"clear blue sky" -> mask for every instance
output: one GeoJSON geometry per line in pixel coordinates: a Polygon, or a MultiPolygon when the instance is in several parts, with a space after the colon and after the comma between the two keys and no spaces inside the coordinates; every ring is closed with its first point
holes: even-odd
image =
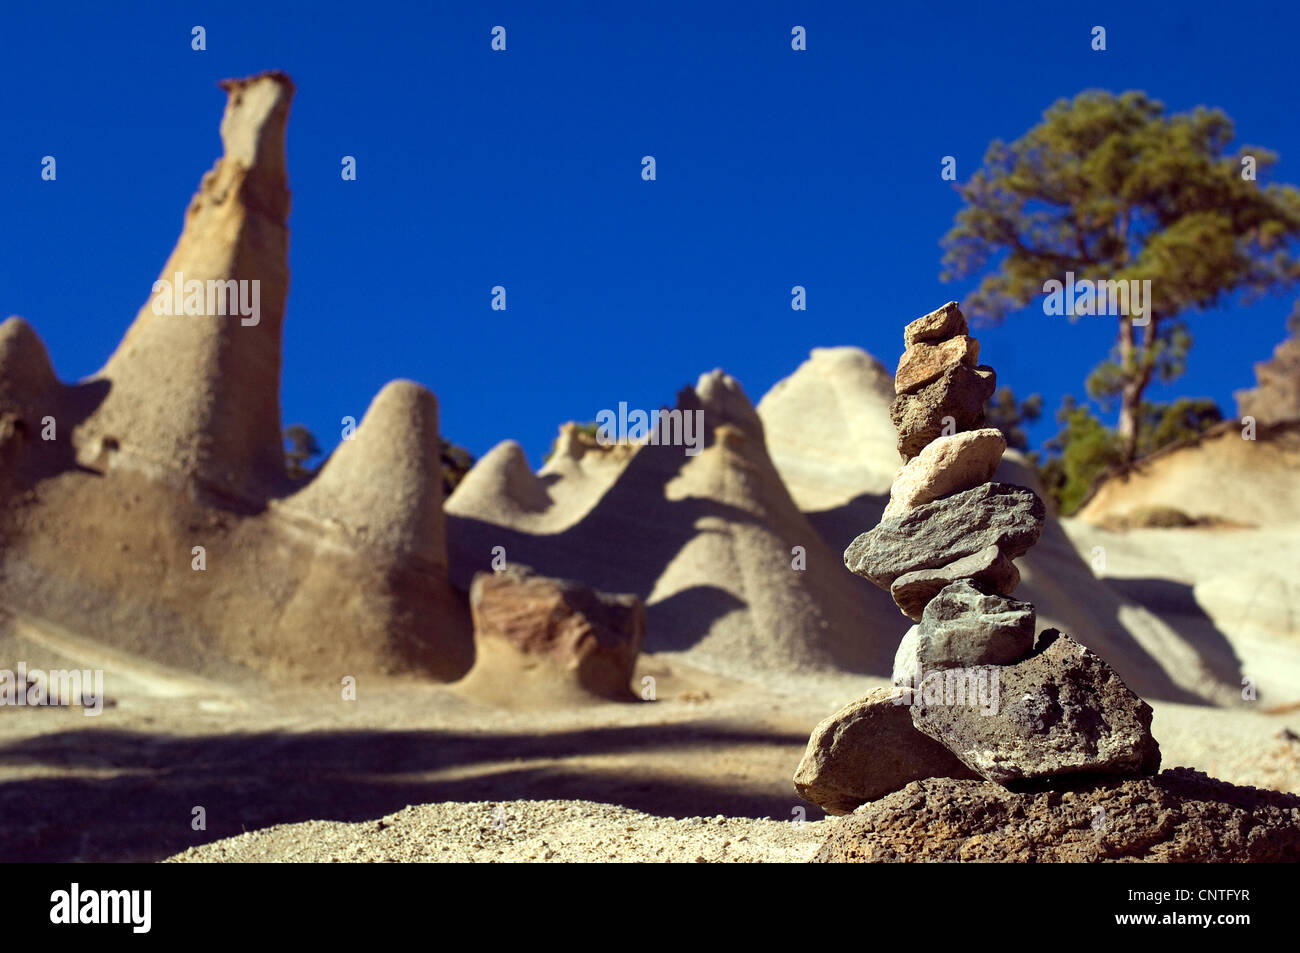
{"type": "MultiPolygon", "coordinates": [[[[954,155],[964,181],[993,138],[1016,139],[1056,100],[1089,88],[1145,90],[1175,110],[1219,105],[1235,120],[1240,140],[1279,151],[1278,180],[1300,182],[1300,140],[1294,46],[1300,23],[1296,4],[1075,4],[576,3],[158,3],[5,4],[0,17],[0,312],[25,315],[41,333],[64,380],[97,371],[143,302],[179,232],[186,203],[219,154],[220,80],[280,67],[298,83],[288,142],[293,208],[283,396],[285,423],[304,422],[331,449],[343,415],[359,416],[386,380],[415,378],[440,397],[443,434],[480,455],[507,436],[519,440],[538,464],[562,420],[590,420],[606,406],[659,407],[701,372],[721,365],[756,399],[820,345],[858,344],[893,368],[905,322],[969,290],[939,281],[940,241],[960,203],[939,174],[941,156],[954,155]],[[807,313],[789,309],[792,285],[808,287],[807,313]],[[358,181],[340,180],[341,156],[357,156],[358,181]],[[41,156],[57,157],[57,182],[40,180],[41,156]],[[490,310],[490,288],[507,287],[508,311],[490,310]],[[808,51],[791,51],[790,28],[807,27],[808,51]],[[658,181],[641,181],[641,156],[656,156],[658,181]],[[490,29],[507,27],[507,52],[490,51],[490,29]],[[1090,50],[1090,29],[1106,26],[1108,50],[1090,50]],[[190,50],[190,28],[206,27],[207,51],[190,50]]],[[[1114,326],[1100,317],[1069,326],[1033,308],[979,334],[983,356],[1018,393],[1043,392],[1050,411],[1106,353],[1114,326]]],[[[1252,367],[1284,337],[1291,296],[1194,318],[1195,347],[1186,377],[1152,396],[1210,395],[1232,414],[1231,391],[1254,383],[1252,367]]],[[[1033,437],[1054,433],[1050,412],[1033,437]]]]}

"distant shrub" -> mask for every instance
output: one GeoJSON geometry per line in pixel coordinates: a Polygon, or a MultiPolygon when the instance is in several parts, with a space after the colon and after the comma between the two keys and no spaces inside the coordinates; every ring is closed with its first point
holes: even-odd
{"type": "MultiPolygon", "coordinates": [[[[576,433],[581,437],[585,437],[593,446],[596,442],[596,437],[599,429],[598,424],[594,421],[579,424],[575,424],[576,433]]],[[[555,454],[558,444],[558,436],[552,442],[544,460],[544,463],[549,461],[555,454]]]]}
{"type": "Polygon", "coordinates": [[[1123,522],[1130,528],[1176,528],[1194,526],[1198,524],[1197,520],[1175,507],[1164,505],[1145,505],[1134,508],[1122,516],[1123,522]]]}
{"type": "Polygon", "coordinates": [[[292,424],[284,430],[286,470],[291,479],[300,480],[310,476],[312,472],[307,466],[307,462],[322,452],[317,440],[308,428],[300,424],[292,424]]]}
{"type": "Polygon", "coordinates": [[[444,501],[452,493],[476,462],[474,457],[466,450],[441,438],[441,464],[444,501]]]}

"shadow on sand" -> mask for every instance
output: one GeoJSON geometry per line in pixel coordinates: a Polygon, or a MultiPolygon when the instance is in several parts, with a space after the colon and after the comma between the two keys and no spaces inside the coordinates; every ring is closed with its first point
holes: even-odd
{"type": "MultiPolygon", "coordinates": [[[[617,773],[565,758],[712,748],[740,745],[790,745],[795,760],[807,737],[773,732],[739,730],[703,723],[690,725],[603,728],[542,735],[523,734],[485,735],[447,731],[327,731],[292,734],[277,732],[188,737],[117,731],[67,731],[18,740],[0,747],[0,772],[36,766],[79,773],[0,782],[0,857],[24,861],[156,861],[192,846],[270,826],[309,820],[357,821],[376,819],[409,805],[443,801],[498,801],[518,799],[582,799],[622,805],[661,816],[710,816],[787,817],[798,798],[780,784],[765,786],[704,782],[699,775],[679,776],[621,765],[617,773]],[[190,829],[195,806],[206,810],[207,830],[190,829]]],[[[821,811],[807,804],[809,820],[821,817],[821,811]]]]}

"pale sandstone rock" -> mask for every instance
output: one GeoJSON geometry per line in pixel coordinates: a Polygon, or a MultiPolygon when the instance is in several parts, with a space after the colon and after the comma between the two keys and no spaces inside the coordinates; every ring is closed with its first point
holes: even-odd
{"type": "Polygon", "coordinates": [[[927,446],[917,456],[900,468],[891,487],[890,500],[882,515],[883,519],[895,517],[917,506],[990,481],[1006,448],[1006,442],[1002,432],[994,427],[939,436],[927,446]]]}
{"type": "Polygon", "coordinates": [[[1300,337],[1293,335],[1279,344],[1270,360],[1254,365],[1258,383],[1254,389],[1235,392],[1240,416],[1252,416],[1262,425],[1266,425],[1300,420],[1300,337]]]}
{"type": "Polygon", "coordinates": [[[394,555],[409,557],[446,569],[446,542],[442,500],[438,407],[435,395],[417,383],[398,379],[383,386],[350,439],[342,441],[309,484],[280,505],[283,510],[308,514],[320,521],[334,523],[360,543],[377,546],[394,555]]]}
{"type": "Polygon", "coordinates": [[[972,778],[976,776],[943,747],[915,730],[908,707],[898,702],[891,688],[878,688],[820,722],[813,732],[793,780],[798,795],[817,804],[831,814],[847,814],[860,805],[897,790],[912,781],[933,777],[972,778]]]}
{"type": "Polygon", "coordinates": [[[107,438],[117,447],[118,463],[180,485],[200,488],[258,503],[284,486],[285,472],[279,397],[282,326],[288,287],[288,217],[290,205],[285,154],[286,129],[294,85],[284,73],[273,72],[222,84],[229,96],[220,128],[225,154],[203,179],[186,212],[183,231],[159,278],[173,284],[179,272],[184,283],[203,282],[203,315],[176,314],[172,294],[162,287],[149,297],[117,349],[95,379],[110,382],[104,400],[78,428],[74,440],[81,452],[97,456],[107,438]],[[221,314],[215,294],[209,314],[206,287],[213,281],[245,282],[245,303],[252,312],[256,293],[256,314],[221,314]]]}
{"type": "Polygon", "coordinates": [[[466,682],[484,683],[507,692],[517,690],[519,681],[534,675],[554,684],[558,695],[575,689],[599,697],[628,700],[634,697],[629,686],[645,634],[645,609],[636,595],[605,594],[573,581],[537,576],[529,568],[516,564],[498,573],[478,573],[471,584],[470,605],[474,623],[476,660],[466,682]]]}

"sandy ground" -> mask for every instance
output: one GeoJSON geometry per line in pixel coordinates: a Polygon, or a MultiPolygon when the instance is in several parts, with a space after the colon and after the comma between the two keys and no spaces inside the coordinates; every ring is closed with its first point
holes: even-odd
{"type": "MultiPolygon", "coordinates": [[[[552,710],[507,710],[464,697],[454,688],[399,682],[361,682],[355,701],[343,701],[337,685],[273,691],[159,677],[156,671],[109,671],[105,686],[113,702],[99,717],[86,717],[77,709],[6,709],[0,716],[0,857],[30,860],[159,860],[182,853],[185,860],[505,860],[792,861],[814,855],[827,829],[820,810],[796,797],[789,782],[814,724],[879,681],[842,676],[737,681],[702,672],[675,658],[647,657],[639,674],[656,678],[657,701],[604,703],[552,710]],[[205,829],[194,829],[200,807],[205,829]]],[[[1300,743],[1281,736],[1288,729],[1300,735],[1300,711],[1279,714],[1157,703],[1154,727],[1167,766],[1188,765],[1229,781],[1300,792],[1300,743]]]]}
{"type": "Polygon", "coordinates": [[[375,821],[350,824],[319,822],[280,826],[191,849],[171,859],[176,862],[596,862],[805,862],[818,852],[830,821],[806,822],[724,817],[663,818],[618,806],[582,801],[541,800],[431,804],[408,808],[375,821]]]}

